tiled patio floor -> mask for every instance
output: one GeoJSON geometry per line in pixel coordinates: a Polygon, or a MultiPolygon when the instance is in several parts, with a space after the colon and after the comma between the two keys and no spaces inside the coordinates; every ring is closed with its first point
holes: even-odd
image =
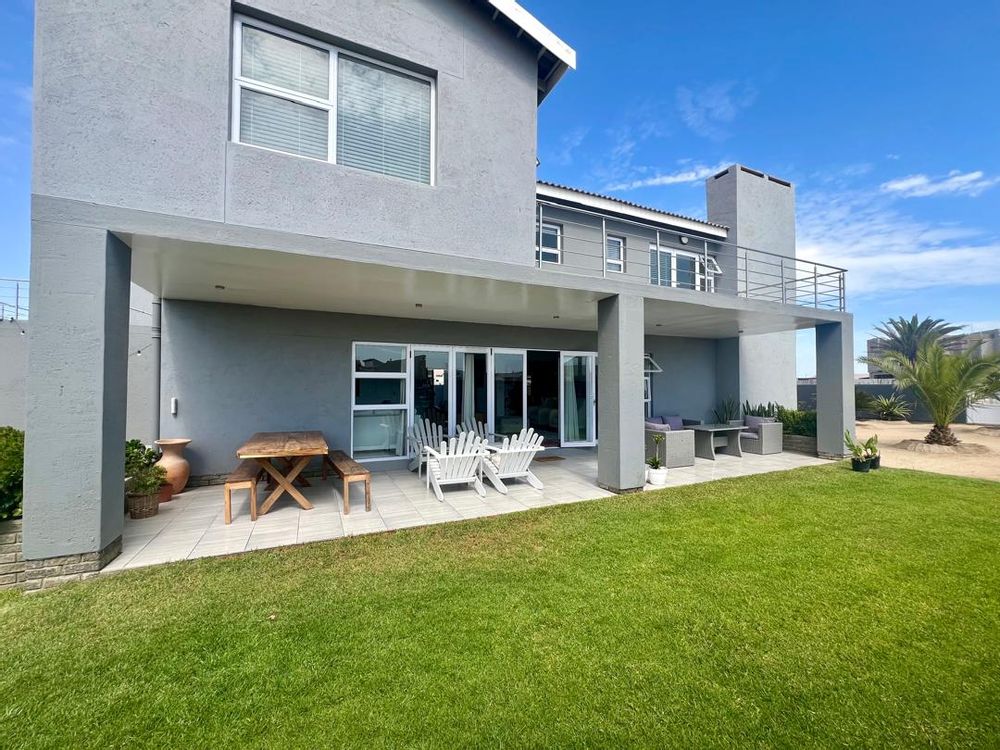
{"type": "MultiPolygon", "coordinates": [[[[372,512],[365,512],[363,484],[352,484],[350,515],[342,514],[341,482],[334,476],[329,481],[311,480],[313,486],[302,491],[316,507],[304,512],[286,494],[270,512],[251,523],[246,491],[233,492],[233,522],[227,526],[223,520],[223,490],[221,486],[193,488],[160,507],[158,516],[141,520],[126,519],[122,553],[103,570],[109,572],[173,561],[309,542],[526,510],[530,508],[609,497],[613,494],[596,486],[597,456],[595,448],[549,451],[547,455],[562,455],[564,460],[534,463],[533,468],[546,487],[541,492],[522,482],[508,483],[509,495],[501,495],[488,484],[485,499],[470,488],[445,488],[445,501],[440,503],[413,471],[372,472],[372,512]]],[[[714,462],[696,458],[695,466],[668,470],[668,487],[826,463],[822,460],[793,452],[768,456],[745,455],[742,459],[722,455],[714,462]]]]}

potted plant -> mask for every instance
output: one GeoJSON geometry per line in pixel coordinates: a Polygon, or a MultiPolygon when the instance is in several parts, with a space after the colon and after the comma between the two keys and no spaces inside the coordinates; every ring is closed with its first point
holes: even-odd
{"type": "Polygon", "coordinates": [[[852,471],[866,473],[870,470],[870,461],[871,457],[867,449],[866,444],[855,440],[850,434],[850,432],[845,430],[844,439],[845,445],[852,454],[852,471]]]}
{"type": "Polygon", "coordinates": [[[878,444],[878,434],[873,434],[864,444],[866,451],[870,458],[870,468],[877,471],[880,467],[880,454],[878,444]]]}
{"type": "Polygon", "coordinates": [[[132,519],[139,519],[153,516],[158,513],[160,487],[165,481],[166,474],[164,469],[157,465],[150,465],[137,470],[131,477],[126,496],[129,514],[132,519]]]}
{"type": "Polygon", "coordinates": [[[658,433],[653,435],[653,439],[655,446],[655,455],[646,461],[648,468],[646,473],[649,484],[656,486],[662,486],[666,484],[667,476],[667,470],[659,456],[660,450],[660,445],[664,439],[663,435],[658,433]]]}
{"type": "MultiPolygon", "coordinates": [[[[125,446],[125,474],[128,488],[130,484],[129,479],[144,469],[153,465],[160,459],[157,451],[147,446],[137,439],[130,439],[125,446]]],[[[164,479],[158,490],[159,502],[166,502],[171,500],[174,494],[172,484],[164,479]]]]}

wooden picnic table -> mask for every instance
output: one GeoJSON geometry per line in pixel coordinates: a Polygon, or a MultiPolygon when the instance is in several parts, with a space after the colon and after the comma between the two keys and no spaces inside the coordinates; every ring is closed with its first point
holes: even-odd
{"type": "Polygon", "coordinates": [[[293,485],[297,481],[305,486],[310,486],[307,480],[299,476],[313,457],[328,456],[329,448],[322,433],[318,431],[297,431],[293,432],[257,432],[236,451],[238,459],[255,459],[273,480],[276,486],[265,500],[260,509],[261,514],[267,513],[279,498],[287,491],[303,509],[312,509],[312,503],[293,485]],[[275,460],[283,465],[285,474],[275,465],[275,460]]]}

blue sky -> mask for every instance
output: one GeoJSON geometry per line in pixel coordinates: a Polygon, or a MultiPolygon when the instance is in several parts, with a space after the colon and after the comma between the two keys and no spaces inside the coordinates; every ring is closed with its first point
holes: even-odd
{"type": "MultiPolygon", "coordinates": [[[[657,1],[521,0],[525,6],[578,51],[578,69],[567,74],[539,111],[540,177],[692,215],[704,216],[704,177],[735,161],[793,180],[797,187],[799,255],[848,268],[849,307],[856,315],[855,337],[859,353],[874,324],[892,315],[929,315],[979,327],[1000,327],[1000,56],[1000,2],[971,0],[952,6],[928,2],[766,2],[665,3],[657,1]]],[[[30,129],[32,6],[30,0],[3,0],[0,13],[0,277],[27,277],[29,252],[30,129]]],[[[800,375],[813,374],[812,352],[807,343],[800,347],[800,375]]]]}

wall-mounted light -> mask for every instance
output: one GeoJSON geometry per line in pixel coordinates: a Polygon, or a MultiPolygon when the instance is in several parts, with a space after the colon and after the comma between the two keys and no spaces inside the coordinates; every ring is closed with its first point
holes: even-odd
{"type": "Polygon", "coordinates": [[[689,238],[685,236],[680,236],[680,242],[685,245],[689,243],[689,238]]]}
{"type": "Polygon", "coordinates": [[[223,285],[217,284],[215,285],[215,289],[220,290],[224,290],[227,288],[223,285]]]}

